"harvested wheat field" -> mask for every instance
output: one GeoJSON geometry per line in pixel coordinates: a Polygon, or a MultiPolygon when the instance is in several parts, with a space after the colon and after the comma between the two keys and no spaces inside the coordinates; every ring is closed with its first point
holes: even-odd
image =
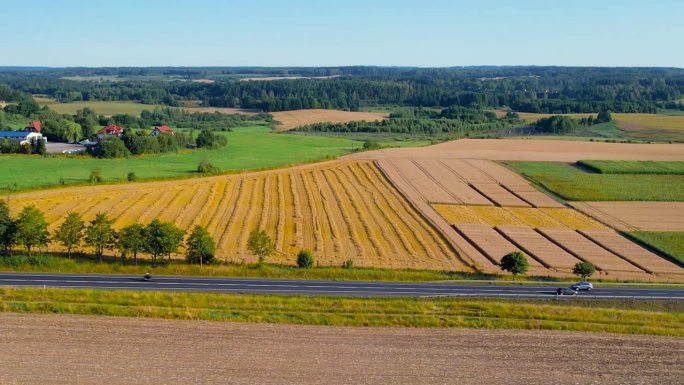
{"type": "Polygon", "coordinates": [[[309,124],[326,122],[335,123],[343,123],[355,121],[374,121],[386,119],[390,116],[386,113],[368,112],[359,112],[323,109],[304,109],[288,111],[272,112],[271,114],[278,123],[277,129],[283,131],[292,129],[301,126],[309,124]]]}
{"type": "Polygon", "coordinates": [[[232,261],[255,261],[245,248],[249,232],[255,229],[265,229],[274,239],[277,252],[269,261],[292,264],[297,251],[303,248],[311,249],[321,265],[338,265],[351,258],[355,265],[372,267],[461,270],[469,269],[457,256],[440,234],[388,183],[380,171],[370,162],[328,162],[316,165],[302,166],[280,170],[196,179],[119,185],[69,188],[21,194],[12,197],[12,208],[15,213],[28,203],[35,203],[43,210],[52,230],[62,222],[67,212],[76,211],[89,221],[100,211],[115,219],[114,227],[119,228],[132,223],[147,223],[157,217],[187,230],[198,224],[207,227],[217,243],[217,258],[232,261]]]}
{"type": "Polygon", "coordinates": [[[577,209],[616,229],[624,231],[634,231],[638,230],[647,231],[684,231],[684,202],[574,202],[570,204],[577,209]]]}
{"type": "Polygon", "coordinates": [[[124,318],[0,313],[1,361],[0,384],[171,384],[346,384],[590,384],[677,384],[684,374],[681,363],[684,358],[684,338],[538,330],[532,331],[510,330],[389,328],[309,326],[124,318]],[[566,355],[559,365],[558,352],[579,351],[584,353],[566,355]],[[303,365],[296,365],[297,357],[315,357],[303,365]],[[639,359],[624,359],[637,355],[639,359]]]}
{"type": "Polygon", "coordinates": [[[602,160],[663,160],[684,161],[684,144],[657,144],[613,143],[555,140],[515,139],[462,139],[420,148],[395,148],[376,151],[358,153],[344,156],[348,159],[370,159],[374,160],[392,158],[432,158],[449,159],[458,158],[521,161],[543,161],[574,162],[585,159],[602,160]]]}
{"type": "Polygon", "coordinates": [[[183,107],[184,110],[191,113],[214,113],[216,112],[224,114],[234,114],[255,115],[259,112],[258,110],[237,108],[219,107],[183,107]]]}
{"type": "Polygon", "coordinates": [[[504,255],[512,251],[520,250],[529,257],[530,273],[542,275],[570,274],[574,265],[582,261],[592,262],[600,270],[598,276],[612,278],[644,278],[651,274],[656,274],[663,278],[684,278],[684,269],[652,253],[609,228],[581,213],[569,208],[544,208],[449,205],[433,205],[436,211],[451,224],[458,233],[489,259],[493,265],[504,255]]]}

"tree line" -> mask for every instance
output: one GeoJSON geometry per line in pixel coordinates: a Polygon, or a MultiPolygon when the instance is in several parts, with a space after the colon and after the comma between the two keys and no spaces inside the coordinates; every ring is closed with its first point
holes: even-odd
{"type": "Polygon", "coordinates": [[[171,255],[177,252],[184,245],[186,249],[186,262],[203,264],[213,262],[216,244],[206,228],[198,225],[194,227],[188,237],[184,240],[186,233],[171,223],[155,219],[146,225],[135,223],[116,231],[113,227],[113,220],[104,213],[97,213],[93,219],[86,223],[77,212],[68,212],[63,222],[51,234],[48,230],[48,225],[42,212],[34,205],[27,205],[14,219],[10,215],[8,204],[4,201],[0,201],[0,244],[4,250],[5,255],[10,255],[15,246],[24,247],[29,257],[35,248],[44,247],[51,243],[64,247],[70,259],[74,250],[81,246],[90,247],[101,262],[104,252],[110,250],[118,250],[123,257],[132,256],[136,263],[138,255],[144,253],[150,256],[154,267],[159,257],[167,256],[170,262],[171,255]]]}
{"type": "MultiPolygon", "coordinates": [[[[301,73],[341,75],[335,78],[262,81],[239,81],[223,75],[235,74],[234,69],[159,69],[106,69],[107,73],[123,74],[132,78],[113,81],[90,82],[62,79],[64,69],[0,71],[0,82],[8,85],[11,90],[34,94],[46,94],[63,101],[98,100],[134,100],[144,103],[177,106],[182,100],[198,100],[205,106],[252,108],[273,111],[314,108],[327,108],[355,110],[364,106],[386,105],[440,107],[460,106],[465,107],[510,108],[517,111],[552,114],[593,112],[604,110],[619,112],[653,112],[664,103],[676,101],[684,97],[684,70],[675,68],[519,67],[413,68],[361,67],[324,68],[300,69],[301,73]],[[156,72],[170,75],[174,70],[191,78],[201,73],[214,79],[210,84],[174,80],[160,81],[136,78],[136,73],[156,72]]],[[[297,70],[271,69],[272,74],[292,73],[297,70]]],[[[269,69],[251,69],[265,75],[269,69]]],[[[91,74],[94,69],[82,69],[80,73],[91,74]]],[[[79,73],[77,68],[70,72],[79,73]]]]}

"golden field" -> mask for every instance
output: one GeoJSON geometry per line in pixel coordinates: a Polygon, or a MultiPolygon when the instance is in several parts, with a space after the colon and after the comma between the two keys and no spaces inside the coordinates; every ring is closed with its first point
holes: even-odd
{"type": "Polygon", "coordinates": [[[145,224],[157,217],[187,230],[198,224],[207,227],[217,243],[217,255],[220,260],[253,262],[257,259],[247,251],[246,245],[249,232],[255,229],[264,229],[274,239],[277,252],[269,262],[293,263],[295,253],[304,248],[312,250],[321,265],[337,265],[349,259],[359,266],[448,270],[469,270],[444,240],[386,180],[372,162],[329,162],[321,164],[271,171],[173,181],[57,189],[15,195],[10,198],[14,214],[26,205],[34,202],[44,211],[52,231],[62,222],[67,212],[76,211],[89,221],[100,211],[115,219],[114,227],[119,228],[135,222],[145,224]]]}

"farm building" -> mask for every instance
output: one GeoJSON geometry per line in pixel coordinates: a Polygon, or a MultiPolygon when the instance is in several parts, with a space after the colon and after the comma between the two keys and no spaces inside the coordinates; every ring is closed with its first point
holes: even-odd
{"type": "Polygon", "coordinates": [[[42,129],[42,125],[40,121],[31,121],[33,122],[29,122],[25,128],[25,131],[28,132],[40,133],[42,129]]]}
{"type": "Polygon", "coordinates": [[[165,125],[160,125],[162,126],[155,126],[153,130],[150,134],[150,136],[156,136],[160,134],[169,134],[173,135],[174,131],[169,127],[165,125]]]}
{"type": "Polygon", "coordinates": [[[32,139],[39,140],[44,140],[43,136],[39,132],[17,131],[0,131],[0,140],[7,140],[18,141],[22,144],[30,143],[32,139]]]}
{"type": "Polygon", "coordinates": [[[115,136],[120,138],[124,131],[123,127],[116,126],[118,125],[109,124],[97,132],[97,135],[98,141],[102,141],[104,138],[115,136]]]}

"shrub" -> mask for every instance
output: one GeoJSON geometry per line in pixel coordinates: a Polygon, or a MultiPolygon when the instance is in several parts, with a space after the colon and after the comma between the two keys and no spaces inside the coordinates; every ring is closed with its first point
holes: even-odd
{"type": "Polygon", "coordinates": [[[127,180],[130,182],[136,181],[137,179],[137,177],[135,173],[133,172],[128,172],[127,176],[127,180]]]}
{"type": "Polygon", "coordinates": [[[347,259],[349,260],[344,261],[342,267],[345,269],[350,270],[354,268],[354,263],[352,259],[347,259]]]}
{"type": "Polygon", "coordinates": [[[314,258],[310,250],[307,250],[303,249],[298,252],[297,257],[297,266],[300,268],[309,268],[313,267],[314,263],[314,258]]]}
{"type": "Polygon", "coordinates": [[[92,170],[91,171],[89,178],[90,183],[101,183],[103,180],[102,176],[101,169],[97,168],[92,170]]]}
{"type": "Polygon", "coordinates": [[[211,174],[219,174],[221,170],[206,160],[202,160],[199,164],[197,170],[198,173],[211,174]]]}
{"type": "Polygon", "coordinates": [[[574,266],[573,270],[573,274],[580,276],[584,280],[585,280],[596,272],[596,268],[595,267],[592,263],[588,262],[579,262],[574,266]]]}

